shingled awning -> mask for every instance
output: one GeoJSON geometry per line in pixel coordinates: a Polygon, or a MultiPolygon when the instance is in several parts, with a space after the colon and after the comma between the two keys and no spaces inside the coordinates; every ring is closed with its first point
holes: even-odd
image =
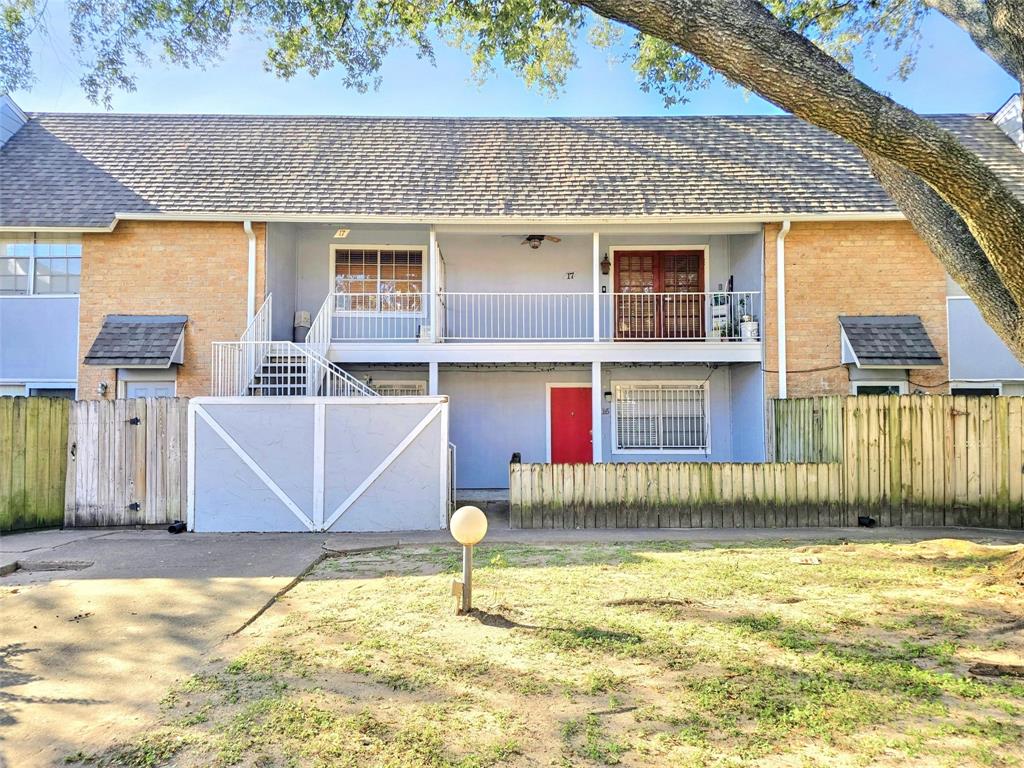
{"type": "Polygon", "coordinates": [[[111,367],[150,367],[167,368],[173,363],[183,363],[183,337],[187,316],[177,315],[107,315],[101,329],[84,360],[85,365],[99,365],[111,367]]]}
{"type": "Polygon", "coordinates": [[[942,364],[942,360],[918,315],[896,315],[892,316],[839,316],[842,338],[842,362],[856,364],[858,368],[909,368],[938,366],[942,364]]]}

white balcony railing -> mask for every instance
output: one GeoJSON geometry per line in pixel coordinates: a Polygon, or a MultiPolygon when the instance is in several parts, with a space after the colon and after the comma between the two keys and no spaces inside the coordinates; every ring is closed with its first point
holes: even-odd
{"type": "Polygon", "coordinates": [[[760,339],[760,325],[752,318],[760,318],[760,292],[681,292],[637,293],[622,292],[600,295],[601,340],[682,341],[756,341],[760,339]]]}
{"type": "MultiPolygon", "coordinates": [[[[417,293],[337,293],[327,299],[333,307],[330,338],[336,342],[404,342],[437,340],[447,342],[558,342],[594,340],[593,293],[554,293],[440,292],[433,312],[430,292],[417,293]]],[[[598,295],[598,339],[602,341],[759,341],[760,292],[644,293],[623,292],[598,295]]]]}
{"type": "Polygon", "coordinates": [[[440,295],[440,303],[444,311],[442,338],[446,341],[580,341],[593,339],[593,295],[589,293],[486,293],[446,292],[440,295]]]}
{"type": "Polygon", "coordinates": [[[336,293],[328,300],[333,302],[334,309],[331,325],[331,336],[334,341],[415,341],[430,331],[430,293],[336,293]]]}

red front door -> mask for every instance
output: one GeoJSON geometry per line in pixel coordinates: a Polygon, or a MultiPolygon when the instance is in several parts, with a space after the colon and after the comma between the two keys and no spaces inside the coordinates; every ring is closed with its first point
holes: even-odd
{"type": "Polygon", "coordinates": [[[551,387],[550,392],[551,463],[591,463],[593,459],[591,428],[592,428],[591,387],[551,387]]]}

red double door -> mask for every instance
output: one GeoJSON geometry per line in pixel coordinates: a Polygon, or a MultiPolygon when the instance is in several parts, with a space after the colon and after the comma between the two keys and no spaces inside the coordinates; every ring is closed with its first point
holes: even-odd
{"type": "Polygon", "coordinates": [[[552,463],[589,463],[593,462],[591,388],[587,386],[550,387],[550,447],[552,463]]]}
{"type": "Polygon", "coordinates": [[[648,339],[701,338],[705,336],[705,297],[704,252],[697,250],[654,250],[650,251],[620,251],[615,253],[615,326],[617,338],[644,340],[648,339]]]}

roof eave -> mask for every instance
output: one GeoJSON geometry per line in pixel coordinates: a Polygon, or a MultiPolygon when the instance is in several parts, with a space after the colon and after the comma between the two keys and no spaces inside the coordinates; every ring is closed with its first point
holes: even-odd
{"type": "Polygon", "coordinates": [[[28,223],[0,225],[0,232],[96,233],[103,234],[112,232],[121,221],[149,221],[158,222],[181,221],[235,222],[254,221],[273,223],[319,223],[330,222],[380,224],[415,224],[445,226],[515,224],[519,226],[542,225],[584,226],[588,227],[647,224],[659,225],[715,223],[756,224],[779,223],[786,220],[794,222],[891,221],[902,221],[906,217],[899,211],[875,211],[816,213],[747,213],[703,215],[542,216],[513,216],[392,215],[325,213],[215,212],[186,212],[170,211],[157,213],[147,212],[117,212],[109,225],[41,225],[28,223]]]}

